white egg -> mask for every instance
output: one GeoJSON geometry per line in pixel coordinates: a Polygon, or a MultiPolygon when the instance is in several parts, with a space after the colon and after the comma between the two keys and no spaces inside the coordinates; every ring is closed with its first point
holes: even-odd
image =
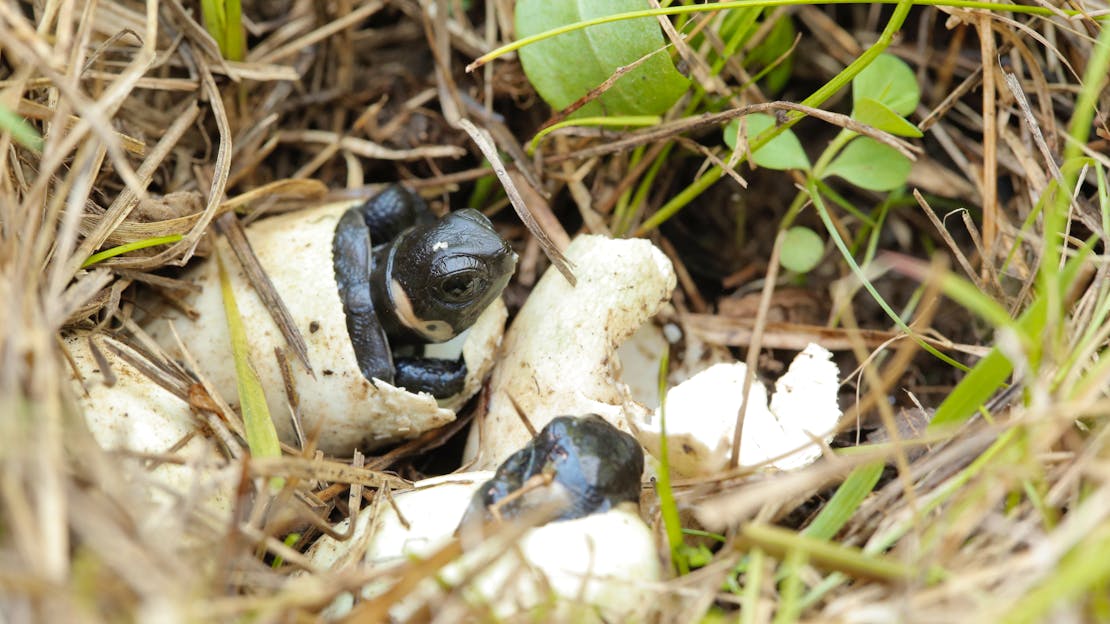
{"type": "MultiPolygon", "coordinates": [[[[331,454],[348,455],[356,448],[368,450],[410,438],[455,420],[455,410],[477,391],[490,369],[507,313],[500,298],[488,307],[470,331],[461,351],[469,369],[463,393],[440,403],[428,393],[412,393],[377,379],[370,381],[362,376],[347,331],[346,319],[337,290],[332,258],[332,242],[338,218],[355,203],[347,202],[260,220],[247,228],[247,236],[258,259],[290,313],[305,342],[314,376],[300,363],[290,349],[287,353],[306,436],[318,434],[317,447],[331,454]]],[[[174,358],[182,356],[167,323],[172,323],[186,348],[197,361],[201,372],[229,404],[238,405],[236,379],[216,261],[208,260],[190,271],[187,277],[200,287],[200,292],[186,302],[200,314],[196,321],[173,311],[147,329],[174,358]]],[[[251,362],[266,393],[267,402],[280,438],[287,443],[297,443],[284,381],[274,350],[287,348],[285,340],[225,242],[221,237],[214,246],[224,261],[248,337],[251,362]]]]}
{"type": "MultiPolygon", "coordinates": [[[[570,616],[587,621],[625,621],[646,615],[651,610],[661,572],[651,531],[634,511],[623,507],[573,520],[550,523],[524,532],[516,544],[471,580],[461,591],[467,602],[479,613],[488,608],[499,619],[542,610],[546,617],[570,616]]],[[[383,504],[378,511],[366,510],[358,517],[353,536],[343,543],[324,536],[307,553],[314,564],[322,567],[402,565],[414,557],[427,558],[451,541],[456,528],[477,488],[494,475],[492,470],[444,476],[416,483],[414,490],[394,495],[395,505],[383,504]],[[350,550],[360,544],[365,554],[350,550]]],[[[465,581],[477,562],[497,552],[498,542],[495,535],[441,570],[436,579],[427,579],[389,610],[391,617],[402,621],[423,607],[438,604],[446,595],[444,590],[465,581]]],[[[324,614],[330,618],[342,617],[351,607],[355,598],[348,594],[334,602],[324,614]]],[[[381,581],[363,589],[363,599],[370,599],[386,590],[389,582],[381,581]]],[[[339,532],[347,531],[347,521],[334,528],[339,532]]]]}
{"type": "MultiPolygon", "coordinates": [[[[121,460],[151,478],[138,480],[153,502],[162,506],[168,514],[180,515],[180,505],[199,503],[225,521],[230,512],[239,475],[238,465],[227,462],[216,443],[207,435],[200,419],[185,401],[160,386],[117,354],[114,348],[130,351],[127,347],[103,335],[80,334],[66,337],[64,344],[74,365],[72,380],[78,405],[96,442],[106,450],[118,452],[121,460]],[[104,371],[92,353],[91,340],[111,371],[104,371]],[[146,466],[145,456],[156,456],[168,461],[153,461],[151,467],[146,466]]],[[[132,351],[131,356],[142,357],[132,351]]]]}

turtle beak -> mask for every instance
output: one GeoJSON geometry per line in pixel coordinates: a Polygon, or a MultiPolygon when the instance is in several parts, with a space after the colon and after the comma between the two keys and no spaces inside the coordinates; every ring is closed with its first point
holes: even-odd
{"type": "Polygon", "coordinates": [[[499,294],[506,286],[514,273],[518,259],[518,255],[506,244],[507,253],[503,254],[491,259],[490,275],[499,276],[496,287],[499,294]]]}

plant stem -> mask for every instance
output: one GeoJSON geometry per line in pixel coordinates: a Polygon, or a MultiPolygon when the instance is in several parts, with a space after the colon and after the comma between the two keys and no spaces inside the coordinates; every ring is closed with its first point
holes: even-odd
{"type": "MultiPolygon", "coordinates": [[[[894,36],[900,29],[914,3],[909,0],[900,0],[886,26],[875,43],[829,81],[804,100],[801,104],[817,108],[842,88],[850,84],[851,80],[884,51],[890,44],[894,36]]],[[[666,203],[636,231],[636,236],[641,236],[654,229],[671,217],[723,176],[724,172],[720,167],[714,166],[701,177],[666,203]]],[[[786,115],[786,121],[776,127],[769,128],[750,143],[750,151],[754,152],[797,123],[804,117],[803,113],[790,111],[786,115]]],[[[719,3],[711,5],[715,10],[734,3],[719,3]]],[[[742,155],[740,163],[745,159],[742,155]]]]}

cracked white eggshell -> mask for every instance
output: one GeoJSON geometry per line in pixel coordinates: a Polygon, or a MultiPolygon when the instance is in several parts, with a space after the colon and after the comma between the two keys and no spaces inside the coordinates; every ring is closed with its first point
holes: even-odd
{"type": "MultiPolygon", "coordinates": [[[[813,462],[821,455],[822,447],[816,440],[829,440],[841,414],[837,398],[839,372],[828,350],[811,343],[794,359],[787,372],[776,381],[776,391],[768,405],[766,388],[756,378],[751,385],[741,441],[739,464],[745,466],[763,465],[782,470],[797,468],[813,462]]],[[[742,362],[715,365],[668,391],[665,408],[669,464],[674,471],[688,477],[708,475],[723,471],[729,462],[736,420],[743,398],[743,386],[747,368],[742,362]]],[[[660,418],[657,410],[650,418],[638,423],[638,439],[653,456],[660,457],[660,418]]]]}
{"type": "MultiPolygon", "coordinates": [[[[556,609],[544,614],[567,613],[612,621],[628,621],[652,609],[653,583],[660,579],[660,568],[651,531],[635,512],[621,508],[573,520],[554,522],[527,531],[516,545],[480,574],[464,592],[471,604],[488,606],[497,618],[508,618],[540,607],[556,609]]],[[[476,489],[493,476],[492,470],[443,476],[415,483],[416,489],[394,495],[395,506],[385,505],[379,514],[367,510],[359,515],[353,536],[343,543],[324,536],[306,554],[316,566],[357,565],[388,566],[416,557],[428,557],[449,542],[476,489]],[[348,561],[353,547],[369,539],[362,563],[348,561]],[[398,509],[408,526],[398,519],[398,509]]],[[[429,578],[390,610],[392,618],[403,621],[422,607],[443,597],[441,582],[453,585],[468,577],[468,566],[483,557],[484,544],[441,570],[438,581],[429,578]]],[[[335,601],[324,614],[331,618],[342,617],[354,602],[349,593],[335,601]]],[[[364,587],[363,595],[368,599],[386,590],[383,584],[364,587]]],[[[334,529],[345,533],[349,521],[344,521],[334,529]]]]}
{"type": "Polygon", "coordinates": [[[659,402],[659,367],[662,354],[672,343],[681,343],[684,347],[683,357],[671,359],[667,372],[667,386],[672,387],[684,382],[695,374],[717,363],[736,361],[727,348],[707,343],[700,339],[696,333],[684,331],[678,313],[671,304],[667,304],[651,321],[644,324],[617,349],[621,370],[619,380],[630,388],[632,398],[649,409],[657,409],[659,402]]]}
{"type": "MultiPolygon", "coordinates": [[[[310,374],[289,349],[287,353],[306,437],[318,430],[317,447],[329,454],[350,455],[356,448],[368,450],[410,438],[455,420],[455,410],[477,391],[491,367],[508,312],[499,298],[486,309],[469,332],[462,353],[468,368],[463,393],[438,403],[429,393],[412,393],[377,379],[370,381],[362,376],[347,332],[346,319],[337,290],[332,259],[332,242],[337,221],[354,202],[345,202],[260,220],[246,228],[247,236],[256,255],[303,336],[315,377],[310,374]]],[[[229,404],[238,405],[236,379],[216,261],[210,260],[191,270],[188,276],[201,290],[186,302],[200,314],[196,321],[174,311],[152,324],[147,330],[174,358],[182,356],[167,322],[172,322],[185,347],[196,359],[202,373],[229,404]]],[[[222,236],[214,245],[225,264],[248,337],[251,361],[261,382],[278,435],[285,443],[297,443],[284,383],[274,350],[287,347],[283,336],[252,287],[222,236]]]]}
{"type": "MultiPolygon", "coordinates": [[[[150,487],[151,500],[175,507],[174,495],[203,502],[209,510],[226,517],[230,512],[240,470],[225,459],[216,442],[206,437],[187,403],[157,384],[110,349],[109,342],[124,350],[128,348],[102,335],[79,334],[65,338],[64,343],[74,365],[72,377],[78,406],[84,415],[89,430],[96,442],[104,449],[142,454],[169,454],[183,463],[163,462],[149,471],[152,480],[166,488],[150,487]],[[93,341],[114,375],[115,381],[111,386],[91,350],[89,340],[93,341]],[[174,447],[189,436],[188,442],[178,448],[174,447]]],[[[137,469],[141,469],[141,459],[134,459],[137,469]]]]}
{"type": "Polygon", "coordinates": [[[577,286],[571,286],[557,270],[549,269],[535,287],[506,334],[502,350],[504,357],[498,362],[490,382],[491,392],[489,411],[471,428],[463,462],[474,460],[473,469],[495,468],[531,438],[508,397],[516,401],[537,431],[558,415],[598,414],[622,431],[630,432],[629,419],[644,411],[619,379],[620,364],[616,349],[667,302],[675,286],[675,271],[666,256],[649,241],[640,239],[616,240],[600,236],[584,235],[575,238],[565,252],[572,264],[577,286]]]}

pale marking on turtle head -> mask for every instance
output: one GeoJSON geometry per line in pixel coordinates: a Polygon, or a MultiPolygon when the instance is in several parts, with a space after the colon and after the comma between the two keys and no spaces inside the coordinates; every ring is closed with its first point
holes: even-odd
{"type": "Polygon", "coordinates": [[[455,336],[454,328],[447,322],[435,320],[426,321],[418,317],[413,309],[411,302],[403,287],[397,280],[390,280],[390,296],[395,307],[397,317],[405,326],[419,334],[429,341],[434,342],[442,342],[450,339],[455,336]]]}
{"type": "Polygon", "coordinates": [[[445,241],[439,241],[434,243],[432,247],[432,251],[445,250],[449,248],[449,244],[445,241]]]}

